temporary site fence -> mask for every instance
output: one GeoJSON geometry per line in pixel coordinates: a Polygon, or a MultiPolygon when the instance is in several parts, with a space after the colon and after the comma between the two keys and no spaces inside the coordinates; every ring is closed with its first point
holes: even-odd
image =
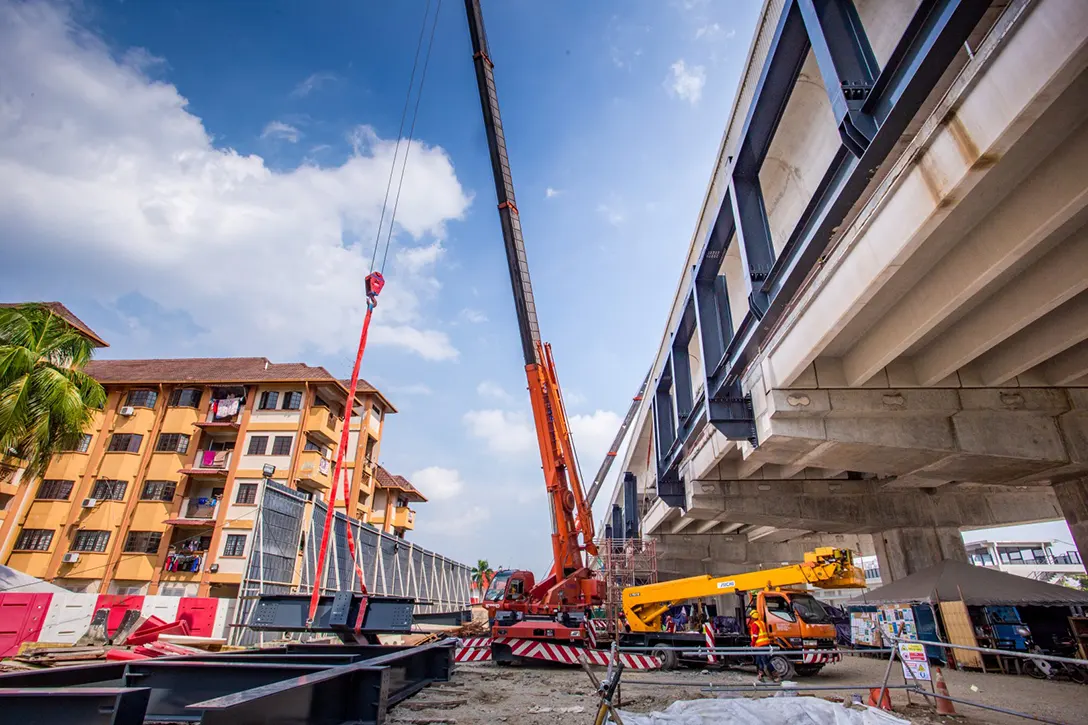
{"type": "MultiPolygon", "coordinates": [[[[403,596],[415,598],[418,613],[458,612],[469,609],[471,578],[470,567],[336,512],[321,592],[328,593],[345,590],[361,592],[362,588],[347,543],[347,526],[352,527],[358,561],[368,593],[383,596],[403,596]]],[[[231,639],[232,644],[247,645],[258,643],[266,634],[244,628],[259,594],[311,593],[314,587],[319,545],[324,532],[327,507],[323,502],[308,500],[305,494],[274,482],[266,482],[255,524],[252,547],[243,579],[231,639]],[[301,551],[301,568],[297,569],[301,551]]]]}

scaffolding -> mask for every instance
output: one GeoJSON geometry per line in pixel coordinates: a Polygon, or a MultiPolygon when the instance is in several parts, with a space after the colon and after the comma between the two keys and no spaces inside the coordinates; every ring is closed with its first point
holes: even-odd
{"type": "Polygon", "coordinates": [[[655,541],[630,538],[612,538],[601,540],[598,546],[600,554],[600,575],[605,583],[605,596],[604,617],[609,633],[614,634],[623,629],[619,624],[622,611],[622,593],[625,588],[647,584],[657,583],[657,558],[655,541]]]}

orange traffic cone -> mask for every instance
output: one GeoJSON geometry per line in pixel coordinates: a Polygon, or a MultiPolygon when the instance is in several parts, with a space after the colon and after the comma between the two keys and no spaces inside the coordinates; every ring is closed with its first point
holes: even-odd
{"type": "MultiPolygon", "coordinates": [[[[949,692],[947,687],[941,670],[938,666],[934,668],[935,675],[934,680],[935,690],[938,695],[949,696],[949,692]]],[[[957,714],[952,701],[938,697],[936,698],[936,710],[938,714],[953,715],[957,714]]]]}
{"type": "Polygon", "coordinates": [[[870,688],[869,692],[868,705],[871,707],[878,707],[883,710],[891,712],[892,708],[889,691],[885,689],[883,693],[883,697],[880,697],[881,688],[870,688]],[[880,698],[879,703],[877,698],[880,698]]]}

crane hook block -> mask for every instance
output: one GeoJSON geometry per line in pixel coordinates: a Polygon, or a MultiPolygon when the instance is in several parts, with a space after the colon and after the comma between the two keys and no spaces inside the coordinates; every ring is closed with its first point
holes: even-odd
{"type": "Polygon", "coordinates": [[[379,272],[375,271],[370,274],[365,278],[366,290],[366,294],[368,301],[368,306],[375,307],[377,303],[377,297],[383,288],[385,283],[383,275],[379,272]]]}

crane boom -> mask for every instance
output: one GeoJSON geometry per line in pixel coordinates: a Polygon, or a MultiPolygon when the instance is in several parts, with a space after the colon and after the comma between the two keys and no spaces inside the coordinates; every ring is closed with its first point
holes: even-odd
{"type": "Polygon", "coordinates": [[[583,550],[595,556],[592,512],[583,492],[572,441],[550,346],[541,342],[533,294],[497,95],[495,79],[479,0],[465,0],[475,70],[496,190],[499,214],[515,305],[536,432],[549,499],[552,528],[553,565],[551,573],[529,593],[530,600],[545,605],[574,605],[599,600],[597,583],[584,563],[583,550]]]}
{"type": "Polygon", "coordinates": [[[526,366],[540,363],[539,351],[540,335],[533,293],[503,127],[501,119],[491,58],[479,0],[465,0],[472,46],[474,62],[496,190],[498,205],[524,358],[526,366]]]}
{"type": "Polygon", "coordinates": [[[645,393],[651,372],[648,372],[630,406],[587,493],[588,504],[592,506],[617,455],[621,444],[627,433],[645,393]]]}
{"type": "Polygon", "coordinates": [[[721,577],[706,575],[625,588],[622,595],[624,612],[632,632],[660,631],[661,618],[671,607],[688,600],[725,594],[803,584],[809,584],[821,588],[862,588],[866,586],[864,572],[853,563],[853,554],[849,549],[822,547],[805,554],[805,561],[800,564],[721,577]]]}

